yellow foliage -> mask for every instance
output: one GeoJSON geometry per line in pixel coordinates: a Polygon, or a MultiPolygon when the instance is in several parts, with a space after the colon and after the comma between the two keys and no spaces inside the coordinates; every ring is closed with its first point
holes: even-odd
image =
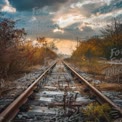
{"type": "Polygon", "coordinates": [[[110,107],[108,104],[99,105],[98,103],[93,103],[89,104],[85,109],[84,107],[83,112],[88,118],[92,118],[94,120],[99,119],[101,117],[105,117],[105,114],[110,111],[111,108],[110,107]]]}

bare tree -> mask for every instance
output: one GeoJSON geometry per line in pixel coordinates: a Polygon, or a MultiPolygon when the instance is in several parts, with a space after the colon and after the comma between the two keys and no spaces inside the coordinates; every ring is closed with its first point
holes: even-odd
{"type": "Polygon", "coordinates": [[[106,25],[108,26],[104,29],[102,30],[101,31],[104,37],[108,38],[112,41],[114,45],[116,45],[120,44],[120,41],[122,41],[120,37],[122,33],[122,25],[119,20],[118,21],[115,17],[113,21],[110,25],[106,25]]]}

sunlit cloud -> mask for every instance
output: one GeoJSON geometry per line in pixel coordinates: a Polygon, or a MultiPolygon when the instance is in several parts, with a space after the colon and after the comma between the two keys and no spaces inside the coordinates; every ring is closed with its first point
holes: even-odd
{"type": "Polygon", "coordinates": [[[121,15],[122,11],[122,10],[115,10],[117,11],[113,11],[108,13],[103,14],[93,15],[89,18],[83,20],[83,22],[79,27],[80,30],[83,31],[83,28],[86,27],[90,27],[95,30],[96,28],[99,29],[97,28],[102,28],[106,26],[106,25],[111,23],[111,21],[108,22],[107,19],[110,19],[108,20],[112,19],[111,20],[114,18],[118,16],[119,15],[121,15]]]}
{"type": "Polygon", "coordinates": [[[109,5],[111,5],[109,4],[113,1],[111,0],[86,0],[88,1],[84,0],[84,1],[79,2],[81,1],[74,3],[73,3],[69,6],[72,8],[80,8],[84,6],[85,5],[94,4],[98,4],[98,3],[102,5],[106,4],[109,5]]]}
{"type": "Polygon", "coordinates": [[[114,12],[114,16],[116,17],[120,15],[122,15],[122,9],[118,10],[114,12]]]}
{"type": "MultiPolygon", "coordinates": [[[[91,13],[89,13],[91,8],[90,7],[86,9],[86,8],[82,7],[85,5],[95,4],[96,7],[102,6],[106,4],[109,4],[113,1],[111,0],[106,0],[108,1],[102,0],[98,1],[98,0],[85,0],[81,1],[74,3],[69,4],[69,6],[65,6],[61,8],[60,9],[55,15],[53,19],[54,24],[56,24],[61,28],[67,28],[67,27],[72,25],[76,23],[79,23],[80,27],[78,27],[82,32],[85,27],[91,27],[93,30],[96,26],[97,27],[95,23],[96,23],[96,20],[97,22],[99,18],[101,19],[106,18],[110,16],[112,16],[113,13],[109,13],[102,15],[101,16],[100,12],[94,13],[89,14],[91,13]]],[[[100,25],[101,27],[101,24],[100,25]]]]}
{"type": "Polygon", "coordinates": [[[122,15],[121,0],[63,0],[59,1],[53,0],[53,5],[51,0],[47,2],[47,0],[43,1],[36,1],[37,3],[33,0],[31,4],[30,0],[25,1],[23,0],[18,1],[16,0],[2,0],[0,8],[2,8],[1,11],[6,12],[7,12],[6,16],[11,17],[12,17],[16,20],[21,19],[21,22],[16,26],[23,27],[27,30],[28,36],[29,37],[35,38],[41,35],[52,38],[70,39],[73,40],[77,37],[75,36],[83,37],[92,36],[97,33],[98,35],[101,34],[99,30],[101,30],[101,28],[103,28],[108,24],[110,24],[113,18],[122,19],[122,15]],[[9,12],[16,12],[16,14],[12,14],[9,12]]]}
{"type": "Polygon", "coordinates": [[[62,15],[62,16],[58,18],[54,18],[53,20],[55,24],[56,23],[60,28],[65,28],[75,23],[80,22],[83,17],[82,15],[74,15],[70,13],[66,15],[62,15]]]}
{"type": "MultiPolygon", "coordinates": [[[[101,1],[97,1],[91,0],[93,1],[89,0],[87,1],[79,2],[71,4],[70,7],[73,8],[80,8],[84,6],[85,5],[96,3],[101,1]]],[[[101,4],[101,3],[100,2],[100,4],[101,4]]]]}
{"type": "Polygon", "coordinates": [[[11,6],[8,0],[5,0],[5,3],[7,3],[3,6],[1,11],[3,12],[7,12],[14,13],[16,12],[16,9],[11,6]]]}
{"type": "MultiPolygon", "coordinates": [[[[121,9],[114,10],[107,13],[103,13],[97,12],[98,13],[93,13],[89,16],[84,16],[84,13],[81,11],[80,13],[79,10],[75,8],[75,14],[71,12],[73,11],[68,10],[70,8],[67,8],[67,14],[66,12],[65,14],[66,9],[64,12],[62,10],[60,16],[58,16],[56,15],[53,20],[53,22],[59,26],[61,28],[67,28],[67,27],[72,25],[76,23],[78,23],[79,26],[77,27],[81,32],[84,31],[85,27],[88,27],[94,30],[96,30],[97,28],[97,30],[104,27],[108,24],[110,24],[111,21],[109,20],[111,20],[119,15],[121,15],[122,11],[121,9]]],[[[96,0],[90,1],[91,0],[84,2],[83,1],[82,5],[85,4],[94,3],[96,2],[96,0]]],[[[108,1],[109,4],[112,0],[109,0],[111,1],[108,1]]],[[[106,2],[103,0],[103,1],[101,0],[101,2],[106,2]]],[[[80,3],[79,6],[81,5],[80,3]]]]}
{"type": "Polygon", "coordinates": [[[57,12],[49,12],[49,15],[53,15],[57,12]]]}
{"type": "Polygon", "coordinates": [[[109,4],[114,0],[100,0],[106,3],[107,5],[111,5],[109,4]]]}
{"type": "Polygon", "coordinates": [[[54,33],[59,32],[64,33],[64,30],[62,29],[57,28],[53,30],[54,33]]]}

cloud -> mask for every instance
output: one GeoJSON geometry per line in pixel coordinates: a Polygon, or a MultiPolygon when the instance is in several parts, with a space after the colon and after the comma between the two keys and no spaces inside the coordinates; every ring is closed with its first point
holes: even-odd
{"type": "Polygon", "coordinates": [[[11,6],[8,0],[5,0],[5,4],[2,8],[1,10],[2,12],[6,12],[15,13],[16,11],[16,9],[11,6]]]}
{"type": "Polygon", "coordinates": [[[7,13],[8,17],[12,17],[12,19],[17,20],[18,18],[21,19],[20,22],[18,22],[17,26],[22,28],[23,27],[27,30],[28,34],[28,36],[35,37],[42,36],[54,38],[69,39],[73,40],[77,37],[83,37],[92,36],[96,34],[99,34],[99,30],[105,26],[110,23],[113,17],[118,17],[122,19],[122,0],[19,0],[0,0],[0,4],[3,10],[9,12],[14,12],[15,8],[16,10],[15,14],[7,13]]]}
{"type": "Polygon", "coordinates": [[[110,23],[111,23],[112,19],[117,17],[121,15],[122,15],[122,10],[121,9],[119,10],[115,10],[111,12],[107,13],[103,13],[103,14],[98,13],[98,15],[93,15],[89,18],[88,18],[83,21],[89,24],[85,26],[90,26],[94,29],[103,27],[110,23]]]}
{"type": "MultiPolygon", "coordinates": [[[[101,1],[91,0],[86,0],[88,1],[84,1],[80,2],[81,1],[74,3],[73,3],[69,6],[72,8],[81,8],[85,6],[95,4],[99,4],[97,3],[101,4],[101,1]]],[[[103,2],[102,1],[102,3],[103,3],[103,2]]]]}
{"type": "Polygon", "coordinates": [[[61,15],[59,18],[55,18],[53,19],[54,23],[57,23],[55,24],[59,25],[60,28],[66,28],[66,27],[78,22],[82,20],[81,19],[84,17],[81,15],[75,15],[68,13],[70,14],[65,15],[61,15]]]}
{"type": "Polygon", "coordinates": [[[12,5],[19,11],[26,11],[31,10],[35,7],[42,8],[46,6],[53,6],[54,9],[56,9],[62,4],[66,2],[66,0],[35,0],[37,1],[33,0],[19,0],[21,1],[15,0],[9,0],[12,5]]]}
{"type": "MultiPolygon", "coordinates": [[[[96,8],[104,6],[106,4],[106,6],[108,6],[104,1],[104,5],[101,1],[101,4],[97,2],[94,1],[94,3],[92,2],[88,4],[84,4],[81,8],[71,8],[71,6],[72,2],[68,2],[66,3],[57,10],[59,11],[57,11],[52,14],[47,14],[49,15],[44,16],[43,14],[36,17],[36,21],[33,17],[30,19],[33,23],[29,23],[28,28],[29,31],[29,28],[33,28],[33,33],[30,34],[36,33],[35,34],[36,36],[43,35],[47,37],[55,38],[70,39],[74,39],[77,37],[82,37],[93,36],[97,34],[99,35],[100,33],[100,29],[104,27],[108,24],[112,22],[111,21],[113,17],[117,17],[121,15],[122,11],[121,9],[114,10],[106,13],[102,13],[98,12],[98,11],[94,13],[93,11],[97,9],[96,8]],[[29,26],[32,25],[31,27],[29,26]]],[[[49,10],[48,13],[50,12],[50,11],[49,7],[44,7],[40,10],[49,10]]],[[[72,1],[74,0],[70,0],[72,1]]],[[[110,2],[109,4],[111,4],[110,2]]]]}
{"type": "Polygon", "coordinates": [[[98,13],[96,12],[103,13],[109,13],[109,12],[117,10],[122,8],[122,1],[120,0],[112,0],[108,5],[104,5],[98,8],[99,9],[94,9],[93,13],[98,13]]]}
{"type": "Polygon", "coordinates": [[[64,32],[64,30],[63,29],[55,28],[53,31],[54,33],[59,32],[63,34],[64,32]]]}
{"type": "Polygon", "coordinates": [[[33,22],[37,20],[37,19],[34,15],[30,20],[29,22],[33,22]]]}

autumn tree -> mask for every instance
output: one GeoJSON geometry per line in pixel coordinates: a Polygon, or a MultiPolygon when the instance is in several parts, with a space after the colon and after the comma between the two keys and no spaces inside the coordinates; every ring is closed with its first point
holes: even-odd
{"type": "MultiPolygon", "coordinates": [[[[118,21],[115,17],[111,24],[107,25],[103,30],[100,31],[102,32],[104,39],[103,37],[104,46],[103,44],[104,56],[105,58],[110,59],[110,54],[111,56],[110,52],[111,54],[111,49],[115,48],[120,49],[122,48],[122,23],[119,22],[119,19],[118,21]]],[[[115,57],[117,58],[121,58],[120,55],[119,57],[115,57]]]]}
{"type": "Polygon", "coordinates": [[[102,33],[105,38],[111,40],[111,42],[115,45],[116,45],[120,44],[120,41],[122,41],[121,35],[122,33],[122,25],[119,21],[119,19],[118,21],[115,17],[113,21],[113,22],[105,27],[103,30],[101,30],[102,33]]]}
{"type": "Polygon", "coordinates": [[[39,43],[40,44],[41,44],[43,52],[42,57],[43,57],[43,61],[44,65],[47,61],[47,59],[48,61],[50,57],[52,60],[55,56],[56,58],[56,53],[52,51],[54,50],[58,50],[57,49],[54,43],[52,42],[49,43],[47,39],[44,37],[38,37],[37,40],[39,43]]]}
{"type": "Polygon", "coordinates": [[[2,77],[6,77],[9,71],[11,66],[13,63],[17,58],[16,56],[18,56],[18,50],[19,52],[18,48],[17,48],[21,41],[22,42],[24,39],[24,37],[26,34],[24,29],[16,29],[15,26],[15,21],[8,19],[6,19],[1,17],[0,20],[0,74],[2,77]]]}

